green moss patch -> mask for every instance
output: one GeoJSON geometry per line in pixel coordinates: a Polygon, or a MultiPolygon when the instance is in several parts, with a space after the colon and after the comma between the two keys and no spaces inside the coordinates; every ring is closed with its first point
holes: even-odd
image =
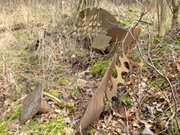
{"type": "Polygon", "coordinates": [[[130,96],[129,95],[125,95],[121,97],[121,100],[122,104],[129,108],[131,108],[133,106],[133,102],[130,96]]]}
{"type": "Polygon", "coordinates": [[[26,133],[28,134],[39,135],[47,135],[51,134],[54,135],[59,134],[63,134],[61,135],[65,134],[65,127],[68,125],[66,125],[62,116],[59,116],[59,117],[52,119],[46,122],[40,123],[39,122],[35,120],[31,120],[26,126],[25,124],[22,130],[26,133]]]}
{"type": "Polygon", "coordinates": [[[17,104],[16,107],[13,112],[10,113],[12,114],[9,114],[8,120],[11,121],[19,118],[21,114],[21,105],[19,104],[17,104]]]}
{"type": "Polygon", "coordinates": [[[156,88],[160,88],[165,87],[166,83],[167,84],[165,79],[161,78],[155,78],[154,80],[150,80],[149,83],[149,85],[156,88]]]}
{"type": "Polygon", "coordinates": [[[7,135],[8,131],[8,123],[6,121],[2,120],[0,120],[0,135],[7,135]]]}
{"type": "Polygon", "coordinates": [[[180,45],[180,36],[176,36],[176,44],[180,45]]]}
{"type": "Polygon", "coordinates": [[[96,76],[102,77],[104,74],[108,66],[110,61],[108,60],[98,60],[92,67],[91,69],[92,73],[93,76],[98,77],[96,76]]]}
{"type": "MultiPolygon", "coordinates": [[[[91,71],[93,76],[96,77],[103,77],[103,75],[104,75],[106,71],[108,66],[109,66],[110,60],[103,60],[102,59],[98,60],[93,66],[92,64],[91,71]]],[[[113,77],[117,77],[117,73],[114,67],[112,74],[113,77]]]]}

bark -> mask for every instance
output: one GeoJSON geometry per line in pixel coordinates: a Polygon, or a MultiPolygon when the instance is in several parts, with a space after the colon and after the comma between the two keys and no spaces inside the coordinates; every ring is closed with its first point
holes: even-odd
{"type": "Polygon", "coordinates": [[[165,34],[166,28],[165,30],[166,18],[166,6],[165,8],[166,4],[165,6],[165,0],[157,0],[156,7],[157,5],[157,17],[158,21],[157,24],[158,30],[158,34],[159,36],[163,36],[165,34]]]}
{"type": "Polygon", "coordinates": [[[79,11],[83,9],[88,8],[98,7],[98,6],[101,1],[102,0],[80,0],[78,1],[77,10],[79,11]]]}
{"type": "Polygon", "coordinates": [[[178,18],[179,9],[180,5],[175,5],[172,10],[172,15],[173,13],[172,18],[172,23],[171,28],[173,29],[177,27],[179,25],[178,18]]]}

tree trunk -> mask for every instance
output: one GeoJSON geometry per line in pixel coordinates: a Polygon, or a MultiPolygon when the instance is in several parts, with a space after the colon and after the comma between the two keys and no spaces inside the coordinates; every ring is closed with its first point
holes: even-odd
{"type": "Polygon", "coordinates": [[[157,1],[156,5],[157,3],[156,7],[157,5],[156,9],[157,7],[157,20],[158,34],[159,36],[163,36],[164,35],[166,31],[165,27],[166,21],[166,6],[165,8],[166,4],[165,6],[165,0],[157,0],[156,3],[157,1]]]}
{"type": "Polygon", "coordinates": [[[179,25],[178,18],[179,9],[179,5],[178,5],[174,7],[173,6],[172,12],[173,16],[172,14],[172,23],[171,28],[173,29],[177,27],[179,25]]]}
{"type": "Polygon", "coordinates": [[[79,11],[86,8],[98,7],[99,4],[101,0],[79,0],[78,3],[77,10],[79,11]]]}

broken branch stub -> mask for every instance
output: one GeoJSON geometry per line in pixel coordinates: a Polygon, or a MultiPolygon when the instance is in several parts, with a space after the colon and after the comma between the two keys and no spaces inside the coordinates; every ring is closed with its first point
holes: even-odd
{"type": "Polygon", "coordinates": [[[85,112],[85,113],[80,122],[80,130],[87,128],[89,124],[90,124],[96,120],[98,119],[104,108],[105,102],[104,104],[105,97],[105,93],[108,87],[108,82],[110,79],[112,71],[113,68],[117,58],[117,54],[114,55],[116,56],[114,56],[112,61],[108,67],[108,68],[103,78],[102,79],[102,80],[94,95],[91,99],[85,112]]]}
{"type": "Polygon", "coordinates": [[[42,88],[42,84],[40,83],[38,83],[36,87],[24,100],[22,104],[23,104],[22,106],[22,110],[20,118],[20,123],[22,123],[22,124],[26,122],[28,120],[32,118],[39,110],[41,106],[42,94],[43,92],[42,88]]]}
{"type": "MultiPolygon", "coordinates": [[[[119,74],[118,72],[118,76],[115,80],[112,76],[112,70],[114,67],[116,63],[118,56],[116,52],[115,54],[112,61],[108,67],[108,68],[105,74],[94,95],[91,99],[85,112],[85,113],[80,122],[80,130],[87,128],[89,124],[90,124],[96,120],[98,119],[104,108],[105,104],[105,94],[110,101],[114,95],[115,96],[116,95],[117,87],[118,83],[124,83],[124,80],[122,78],[122,72],[128,72],[128,70],[122,63],[121,66],[123,67],[118,67],[117,71],[118,70],[120,69],[119,74]],[[108,90],[108,83],[110,80],[114,82],[112,82],[113,86],[113,89],[111,90],[112,91],[108,90]],[[122,79],[119,79],[120,78],[122,79]]],[[[118,58],[122,60],[122,62],[126,61],[126,57],[124,58],[118,58]]]]}
{"type": "Polygon", "coordinates": [[[109,99],[107,100],[111,100],[113,96],[116,96],[118,84],[121,83],[121,84],[125,84],[125,82],[122,76],[122,73],[127,72],[125,73],[129,72],[129,67],[127,67],[127,63],[128,65],[129,63],[128,59],[125,54],[133,49],[136,41],[140,32],[140,29],[135,27],[129,30],[124,37],[122,44],[126,47],[126,51],[125,49],[123,52],[122,58],[121,55],[118,53],[121,52],[117,46],[116,45],[116,50],[114,54],[113,59],[109,66],[108,67],[106,72],[94,95],[91,99],[85,112],[85,113],[80,122],[80,130],[81,130],[88,127],[88,125],[98,119],[104,108],[105,104],[106,97],[109,99]],[[115,66],[117,73],[117,78],[113,78],[112,74],[112,70],[115,66]],[[110,89],[108,89],[108,84],[110,80],[112,84],[112,88],[110,89]],[[117,60],[120,61],[120,65],[117,64],[117,60]]]}

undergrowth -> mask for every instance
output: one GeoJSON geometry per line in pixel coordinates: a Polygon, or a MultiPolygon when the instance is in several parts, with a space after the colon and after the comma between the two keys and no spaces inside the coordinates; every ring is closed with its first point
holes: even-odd
{"type": "Polygon", "coordinates": [[[7,135],[8,131],[8,123],[6,121],[2,120],[0,120],[0,135],[7,135]]]}
{"type": "MultiPolygon", "coordinates": [[[[102,77],[105,73],[107,68],[111,61],[110,59],[106,60],[104,60],[100,59],[96,61],[91,67],[91,71],[93,76],[96,77],[102,77]]],[[[112,72],[112,76],[115,77],[117,77],[117,72],[115,68],[114,68],[112,72]]]]}
{"type": "Polygon", "coordinates": [[[23,126],[22,131],[24,131],[28,134],[39,135],[49,135],[62,134],[62,135],[64,134],[65,135],[65,131],[66,125],[62,116],[59,116],[59,117],[49,120],[46,122],[41,123],[35,120],[32,120],[27,124],[23,126]]]}

